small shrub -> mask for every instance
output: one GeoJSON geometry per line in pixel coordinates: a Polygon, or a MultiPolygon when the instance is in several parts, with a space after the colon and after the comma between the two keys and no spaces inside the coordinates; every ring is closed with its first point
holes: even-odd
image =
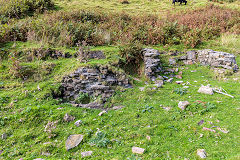
{"type": "Polygon", "coordinates": [[[109,144],[113,143],[107,138],[106,139],[106,135],[105,133],[100,131],[101,132],[97,132],[96,136],[91,139],[90,142],[91,145],[97,145],[95,146],[102,148],[106,148],[109,144]]]}
{"type": "Polygon", "coordinates": [[[181,88],[177,88],[173,90],[175,91],[174,92],[181,95],[181,96],[187,93],[188,92],[187,89],[181,88]]]}
{"type": "Polygon", "coordinates": [[[79,95],[76,101],[76,103],[82,104],[86,104],[90,103],[91,99],[91,97],[86,93],[81,93],[83,92],[79,93],[79,95]]]}
{"type": "Polygon", "coordinates": [[[133,41],[135,42],[130,42],[126,44],[122,45],[119,46],[120,54],[121,58],[122,57],[126,64],[130,63],[131,64],[135,64],[139,66],[141,61],[142,61],[143,57],[142,52],[143,47],[142,46],[138,41],[133,41]]]}
{"type": "Polygon", "coordinates": [[[2,22],[6,22],[8,19],[9,18],[21,18],[27,15],[30,15],[34,13],[35,12],[39,13],[43,13],[45,10],[52,9],[54,5],[52,1],[53,0],[0,0],[0,12],[1,18],[0,16],[2,22]]]}
{"type": "Polygon", "coordinates": [[[155,108],[151,106],[145,106],[142,111],[142,113],[143,113],[147,112],[145,111],[152,112],[151,110],[155,108]]]}

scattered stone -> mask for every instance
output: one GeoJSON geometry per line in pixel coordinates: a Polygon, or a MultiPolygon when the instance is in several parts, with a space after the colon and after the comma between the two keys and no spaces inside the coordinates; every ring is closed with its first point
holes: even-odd
{"type": "Polygon", "coordinates": [[[217,126],[217,130],[218,130],[226,134],[230,132],[229,131],[225,129],[218,127],[217,126]]]}
{"type": "Polygon", "coordinates": [[[197,152],[197,154],[200,158],[205,159],[207,156],[207,154],[205,150],[203,149],[198,149],[197,152]]]}
{"type": "Polygon", "coordinates": [[[216,133],[216,131],[212,129],[204,127],[203,126],[203,130],[204,130],[216,133]]]}
{"type": "Polygon", "coordinates": [[[173,82],[173,78],[171,78],[167,80],[168,83],[172,83],[173,82]]]}
{"type": "Polygon", "coordinates": [[[163,109],[167,111],[171,110],[171,107],[163,107],[163,109]]]}
{"type": "Polygon", "coordinates": [[[205,86],[203,85],[199,88],[198,93],[200,93],[212,95],[214,94],[213,91],[213,90],[209,85],[205,86]]]}
{"type": "Polygon", "coordinates": [[[49,121],[45,127],[44,131],[48,133],[49,133],[48,139],[49,138],[51,138],[56,136],[56,134],[52,134],[53,130],[56,129],[56,124],[57,126],[58,121],[53,122],[49,121]]]}
{"type": "Polygon", "coordinates": [[[63,109],[63,107],[59,107],[59,108],[56,109],[59,110],[63,109]]]}
{"type": "Polygon", "coordinates": [[[145,87],[139,87],[140,91],[144,91],[145,89],[145,87]]]}
{"type": "Polygon", "coordinates": [[[77,120],[74,124],[78,127],[82,124],[82,121],[81,120],[77,120]]]}
{"type": "Polygon", "coordinates": [[[196,70],[192,70],[191,72],[198,72],[196,70]]]}
{"type": "Polygon", "coordinates": [[[7,138],[7,134],[5,133],[4,132],[1,136],[2,139],[6,139],[7,138]]]}
{"type": "Polygon", "coordinates": [[[202,125],[204,122],[204,120],[202,120],[198,122],[198,125],[202,125]]]}
{"type": "Polygon", "coordinates": [[[178,107],[183,110],[185,110],[188,105],[189,105],[191,104],[187,101],[181,101],[178,103],[178,107]]]}
{"type": "Polygon", "coordinates": [[[158,80],[156,81],[155,82],[155,86],[158,88],[162,87],[164,83],[163,80],[158,80]]]}
{"type": "Polygon", "coordinates": [[[84,104],[80,104],[76,105],[79,107],[86,108],[92,108],[90,109],[97,108],[95,109],[103,108],[104,105],[96,102],[91,102],[93,103],[84,104]]]}
{"type": "Polygon", "coordinates": [[[199,137],[201,138],[205,135],[202,134],[201,133],[199,137]]]}
{"type": "Polygon", "coordinates": [[[118,110],[124,108],[126,106],[121,105],[119,106],[115,106],[111,109],[115,110],[118,110]]]}
{"type": "Polygon", "coordinates": [[[184,89],[188,89],[190,87],[188,86],[183,86],[184,89]]]}
{"type": "Polygon", "coordinates": [[[151,137],[147,135],[146,138],[146,139],[150,141],[151,139],[151,137]]]}
{"type": "Polygon", "coordinates": [[[105,111],[100,112],[98,115],[98,116],[102,116],[102,115],[107,113],[107,111],[103,110],[105,111]]]}
{"type": "Polygon", "coordinates": [[[50,156],[52,154],[48,152],[42,152],[42,155],[46,156],[50,156]]]}
{"type": "Polygon", "coordinates": [[[70,135],[66,141],[65,145],[67,150],[69,150],[79,145],[83,139],[83,135],[77,134],[73,135],[70,135]]]}
{"type": "Polygon", "coordinates": [[[179,84],[183,83],[183,81],[176,81],[177,84],[179,84]]]}
{"type": "Polygon", "coordinates": [[[85,151],[87,152],[83,152],[81,153],[82,159],[84,157],[91,156],[93,152],[94,151],[85,151]]]}
{"type": "Polygon", "coordinates": [[[176,64],[176,60],[174,58],[170,58],[169,61],[170,66],[171,65],[175,65],[176,64]]]}
{"type": "Polygon", "coordinates": [[[145,149],[137,147],[132,147],[132,151],[133,153],[142,154],[144,153],[145,149]]]}
{"type": "Polygon", "coordinates": [[[182,79],[182,76],[180,75],[176,75],[175,78],[180,79],[182,79]]]}
{"type": "Polygon", "coordinates": [[[67,112],[64,117],[64,121],[67,122],[73,121],[75,118],[76,117],[69,115],[67,112]]]}
{"type": "Polygon", "coordinates": [[[51,142],[47,142],[43,143],[43,145],[51,145],[53,143],[51,142]]]}

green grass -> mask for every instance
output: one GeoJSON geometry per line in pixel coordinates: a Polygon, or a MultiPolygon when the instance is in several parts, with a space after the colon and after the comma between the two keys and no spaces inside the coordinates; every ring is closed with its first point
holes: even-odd
{"type": "MultiPolygon", "coordinates": [[[[55,63],[56,66],[51,74],[38,81],[29,80],[24,83],[18,79],[12,79],[8,72],[9,63],[5,61],[1,64],[0,73],[0,87],[2,84],[6,88],[0,90],[0,102],[1,106],[0,111],[0,134],[6,133],[8,135],[7,139],[0,141],[0,150],[4,150],[0,157],[3,159],[17,159],[21,158],[28,159],[40,158],[49,159],[81,159],[81,152],[92,150],[94,154],[87,159],[124,159],[136,157],[144,159],[197,159],[196,152],[197,149],[204,148],[208,154],[208,159],[238,159],[240,155],[238,146],[239,142],[239,122],[238,118],[240,103],[240,94],[239,81],[232,81],[239,74],[236,74],[226,82],[217,80],[213,78],[213,71],[206,67],[201,67],[197,65],[179,67],[183,74],[183,81],[190,83],[187,93],[182,95],[175,93],[174,89],[183,87],[182,85],[166,83],[163,88],[153,91],[149,89],[141,93],[138,87],[144,86],[144,81],[136,82],[133,89],[129,89],[124,92],[119,92],[112,98],[108,102],[106,106],[111,105],[124,105],[125,108],[115,111],[111,110],[102,116],[97,115],[102,111],[72,107],[70,104],[61,104],[58,100],[51,98],[51,91],[57,88],[62,76],[71,72],[83,64],[79,63],[76,59],[62,59],[60,60],[48,60],[47,62],[55,63]],[[210,84],[216,87],[223,87],[227,92],[235,97],[234,99],[220,94],[215,94],[211,96],[196,93],[201,84],[205,85],[210,84]],[[79,146],[69,151],[65,150],[65,141],[70,134],[84,134],[84,140],[79,146]],[[90,142],[95,141],[95,133],[99,130],[105,133],[104,141],[112,141],[107,146],[103,145],[92,146],[90,142]],[[56,136],[48,139],[49,133],[44,132],[44,128],[49,121],[58,121],[56,129],[51,133],[56,136]],[[73,122],[64,122],[63,117],[67,112],[83,122],[80,127],[76,127],[73,122]],[[202,127],[211,127],[216,126],[229,130],[228,135],[219,131],[215,133],[207,131],[203,131],[202,127]],[[142,155],[133,155],[130,149],[134,146],[145,148],[146,152],[142,155]],[[181,111],[177,106],[178,102],[188,100],[191,104],[186,111],[181,111]],[[212,109],[207,110],[202,106],[196,105],[196,101],[208,102],[216,106],[212,109]],[[166,111],[160,106],[173,108],[169,111],[166,111]],[[197,124],[202,118],[205,122],[200,126],[197,124]],[[146,136],[150,136],[152,140],[147,140],[146,136]],[[44,156],[45,153],[50,153],[50,156],[44,156]],[[38,85],[42,91],[37,90],[38,85]],[[197,72],[190,72],[195,69],[197,72]],[[211,121],[215,125],[210,125],[211,121]],[[203,134],[202,138],[199,137],[203,134]]],[[[92,50],[104,50],[107,55],[108,59],[103,61],[90,60],[89,64],[105,64],[106,62],[115,60],[118,55],[118,48],[112,46],[106,47],[100,47],[92,48],[92,50]]],[[[20,43],[16,42],[17,49],[24,48],[39,47],[39,45],[31,43],[20,43]]],[[[44,61],[35,61],[27,64],[32,66],[41,65],[44,61]]],[[[174,46],[168,50],[179,49],[185,49],[180,46],[174,46]]],[[[5,46],[12,50],[12,43],[5,46]]],[[[75,49],[62,49],[73,52],[74,54],[75,49]]],[[[153,48],[164,49],[161,45],[153,48]]],[[[237,59],[238,65],[240,62],[239,55],[237,59]]],[[[161,58],[165,59],[169,56],[165,55],[161,58]]],[[[213,46],[215,49],[219,46],[213,46]]]]}
{"type": "MultiPolygon", "coordinates": [[[[172,5],[172,1],[168,0],[129,0],[129,4],[122,4],[117,0],[106,1],[102,0],[69,0],[56,0],[56,3],[61,9],[66,10],[76,10],[80,9],[99,10],[111,12],[125,12],[129,14],[155,14],[161,17],[167,15],[167,13],[178,12],[178,11],[183,12],[205,6],[208,4],[213,4],[207,0],[190,0],[186,6],[184,5],[180,6],[177,4],[176,6],[172,5]]],[[[218,3],[213,3],[218,5],[235,9],[239,9],[239,7],[240,3],[237,1],[233,3],[226,3],[222,4],[218,3]]]]}
{"type": "MultiPolygon", "coordinates": [[[[210,68],[196,65],[178,67],[183,73],[183,83],[189,82],[189,87],[184,94],[179,94],[173,91],[184,86],[175,83],[176,79],[171,83],[167,83],[157,90],[151,90],[153,84],[145,85],[144,77],[138,77],[141,81],[134,81],[133,89],[128,89],[124,92],[117,91],[115,95],[106,103],[105,108],[116,105],[125,105],[122,110],[109,110],[107,114],[97,116],[102,110],[77,108],[67,103],[63,103],[52,97],[52,92],[57,91],[63,76],[75,71],[79,66],[113,64],[120,59],[118,46],[90,46],[90,50],[103,50],[107,58],[103,60],[91,60],[86,63],[80,63],[77,58],[28,62],[21,62],[21,64],[34,68],[37,74],[37,78],[32,77],[25,81],[13,77],[10,71],[11,62],[7,59],[0,62],[0,135],[7,133],[7,139],[0,139],[0,159],[33,159],[37,158],[50,159],[81,159],[81,152],[93,150],[93,155],[85,159],[109,159],[113,160],[132,159],[199,159],[196,154],[197,149],[205,149],[208,155],[208,159],[240,159],[239,139],[240,125],[239,119],[240,93],[239,80],[233,80],[240,77],[239,72],[229,77],[224,81],[215,80],[213,72],[210,68]],[[217,93],[211,96],[198,93],[197,91],[201,84],[210,84],[215,87],[221,87],[236,98],[232,98],[217,93]],[[84,134],[84,140],[79,146],[69,151],[65,150],[65,142],[70,134],[84,134]],[[227,134],[217,131],[215,133],[202,130],[203,126],[208,128],[215,126],[229,130],[227,134]],[[132,154],[131,150],[133,146],[145,148],[145,153],[141,155],[132,154]],[[51,134],[44,131],[47,122],[57,122],[51,134]],[[187,101],[191,103],[184,112],[177,107],[179,101],[187,101]],[[53,71],[46,75],[40,68],[54,63],[53,71]],[[64,122],[63,117],[67,113],[75,117],[75,121],[69,122],[64,122]],[[73,124],[77,120],[81,120],[82,124],[78,128],[73,124]],[[95,136],[99,129],[103,133],[103,137],[95,136]],[[209,103],[208,107],[204,105],[197,105],[197,102],[209,103]],[[146,86],[146,91],[140,92],[139,87],[146,86]],[[200,127],[197,123],[204,119],[204,123],[200,127]],[[161,107],[172,107],[168,112],[161,107]],[[150,135],[150,141],[145,137],[150,135]],[[49,156],[43,155],[50,152],[49,156]]],[[[58,10],[102,10],[110,12],[125,12],[131,14],[155,14],[161,16],[166,16],[168,12],[180,12],[206,6],[209,2],[207,0],[189,1],[188,6],[173,6],[169,0],[129,0],[130,4],[124,5],[117,0],[106,1],[92,0],[55,0],[58,10]]],[[[239,35],[230,35],[224,34],[220,38],[202,43],[197,49],[210,49],[232,53],[237,56],[237,63],[240,64],[239,35]]],[[[12,53],[33,48],[48,47],[64,52],[75,53],[78,48],[54,47],[38,42],[11,42],[0,45],[1,49],[12,53]]],[[[155,46],[143,46],[167,51],[176,50],[183,51],[192,50],[192,48],[188,49],[181,45],[155,46]]],[[[239,1],[232,3],[216,4],[239,10],[239,1]]],[[[161,59],[165,63],[170,56],[164,54],[161,59]]]]}

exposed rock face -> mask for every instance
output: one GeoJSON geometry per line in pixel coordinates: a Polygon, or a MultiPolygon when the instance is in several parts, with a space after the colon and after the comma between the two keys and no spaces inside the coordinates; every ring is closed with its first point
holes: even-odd
{"type": "Polygon", "coordinates": [[[222,68],[231,70],[236,71],[238,70],[238,67],[236,61],[236,57],[232,54],[224,52],[220,52],[207,49],[203,50],[193,51],[188,51],[185,56],[182,56],[178,58],[178,60],[182,61],[186,64],[200,63],[202,65],[208,65],[212,67],[218,68],[222,68]]]}
{"type": "Polygon", "coordinates": [[[126,75],[118,71],[114,71],[110,68],[107,66],[98,66],[96,67],[82,67],[78,69],[73,73],[63,78],[62,83],[63,92],[62,92],[64,101],[65,100],[75,104],[79,104],[82,107],[93,108],[97,108],[101,107],[101,104],[105,102],[110,97],[115,93],[114,89],[118,86],[121,86],[127,88],[131,87],[129,80],[126,76],[126,75]],[[86,96],[86,99],[88,98],[87,96],[97,98],[101,100],[103,102],[100,104],[95,102],[91,103],[90,104],[90,99],[85,101],[86,102],[79,102],[79,98],[81,98],[81,94],[82,95],[86,96]]]}
{"type": "Polygon", "coordinates": [[[162,70],[161,63],[159,58],[160,52],[158,50],[146,48],[146,49],[143,50],[144,61],[145,69],[144,69],[146,77],[150,79],[151,80],[155,80],[156,78],[156,74],[160,73],[162,70]]]}

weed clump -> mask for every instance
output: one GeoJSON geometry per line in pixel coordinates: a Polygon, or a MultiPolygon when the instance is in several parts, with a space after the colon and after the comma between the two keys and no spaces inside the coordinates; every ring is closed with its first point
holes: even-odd
{"type": "Polygon", "coordinates": [[[4,22],[3,23],[8,21],[8,19],[13,18],[21,18],[28,15],[31,15],[36,12],[37,13],[42,13],[46,10],[51,9],[54,7],[54,4],[52,0],[0,0],[0,21],[4,22]]]}
{"type": "Polygon", "coordinates": [[[102,148],[106,148],[110,143],[111,145],[111,141],[107,138],[105,133],[100,131],[98,132],[97,132],[96,136],[91,139],[90,142],[91,145],[97,145],[95,146],[102,148]]]}

